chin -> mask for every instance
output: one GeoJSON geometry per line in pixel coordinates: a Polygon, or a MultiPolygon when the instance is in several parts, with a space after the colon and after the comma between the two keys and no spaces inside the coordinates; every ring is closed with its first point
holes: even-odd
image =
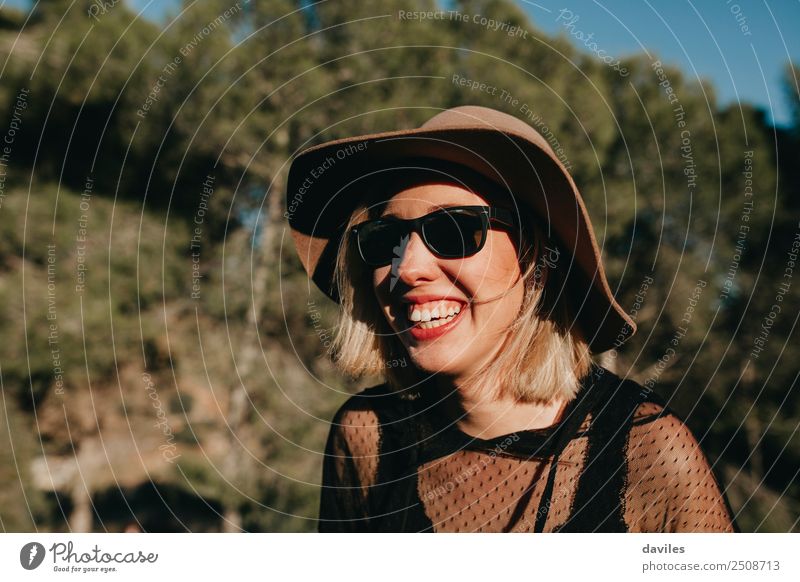
{"type": "Polygon", "coordinates": [[[415,366],[421,371],[428,374],[440,374],[450,376],[462,376],[468,371],[465,363],[471,359],[463,353],[456,352],[454,353],[449,350],[442,350],[438,348],[429,348],[425,349],[410,350],[409,353],[411,359],[415,366]]]}

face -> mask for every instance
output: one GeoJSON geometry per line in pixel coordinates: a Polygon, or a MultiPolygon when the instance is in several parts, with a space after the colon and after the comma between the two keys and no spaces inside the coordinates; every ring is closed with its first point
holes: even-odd
{"type": "MultiPolygon", "coordinates": [[[[393,264],[373,269],[373,286],[381,309],[389,324],[406,348],[413,363],[423,372],[442,374],[463,380],[467,379],[495,356],[510,326],[519,312],[523,300],[524,290],[513,231],[489,228],[484,248],[473,256],[455,259],[442,259],[428,250],[418,233],[412,233],[393,264]]],[[[491,206],[489,200],[455,184],[439,183],[422,183],[399,191],[388,202],[380,215],[407,219],[418,218],[443,207],[471,205],[491,206]]]]}

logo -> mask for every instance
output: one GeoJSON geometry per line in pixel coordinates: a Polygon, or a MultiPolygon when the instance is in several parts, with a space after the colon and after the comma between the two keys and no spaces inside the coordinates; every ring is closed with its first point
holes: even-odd
{"type": "Polygon", "coordinates": [[[536,262],[534,269],[534,280],[540,286],[544,284],[544,281],[549,270],[557,268],[557,264],[560,256],[560,252],[558,248],[550,248],[549,246],[545,246],[546,255],[544,252],[536,262]],[[543,271],[546,266],[546,269],[543,271]]]}
{"type": "Polygon", "coordinates": [[[410,233],[402,238],[399,245],[393,248],[394,257],[392,260],[390,274],[390,292],[393,290],[399,278],[398,271],[399,266],[403,259],[405,251],[410,239],[410,233]]]}
{"type": "Polygon", "coordinates": [[[37,542],[29,542],[23,546],[20,552],[20,562],[23,568],[27,570],[33,570],[40,566],[45,557],[45,549],[43,545],[37,542]]]}

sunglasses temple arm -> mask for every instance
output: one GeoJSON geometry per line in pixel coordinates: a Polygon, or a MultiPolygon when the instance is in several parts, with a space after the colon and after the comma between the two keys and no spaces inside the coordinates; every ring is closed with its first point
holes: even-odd
{"type": "Polygon", "coordinates": [[[493,207],[489,209],[488,214],[490,220],[493,221],[499,222],[507,226],[514,226],[516,221],[514,219],[514,215],[512,212],[502,208],[495,208],[493,207]]]}

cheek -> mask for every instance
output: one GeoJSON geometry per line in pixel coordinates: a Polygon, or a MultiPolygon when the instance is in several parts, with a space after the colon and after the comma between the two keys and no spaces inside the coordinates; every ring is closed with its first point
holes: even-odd
{"type": "Polygon", "coordinates": [[[470,267],[471,279],[481,287],[491,287],[493,291],[498,287],[506,288],[516,282],[521,274],[516,247],[507,234],[492,231],[483,250],[475,258],[470,267]]]}

